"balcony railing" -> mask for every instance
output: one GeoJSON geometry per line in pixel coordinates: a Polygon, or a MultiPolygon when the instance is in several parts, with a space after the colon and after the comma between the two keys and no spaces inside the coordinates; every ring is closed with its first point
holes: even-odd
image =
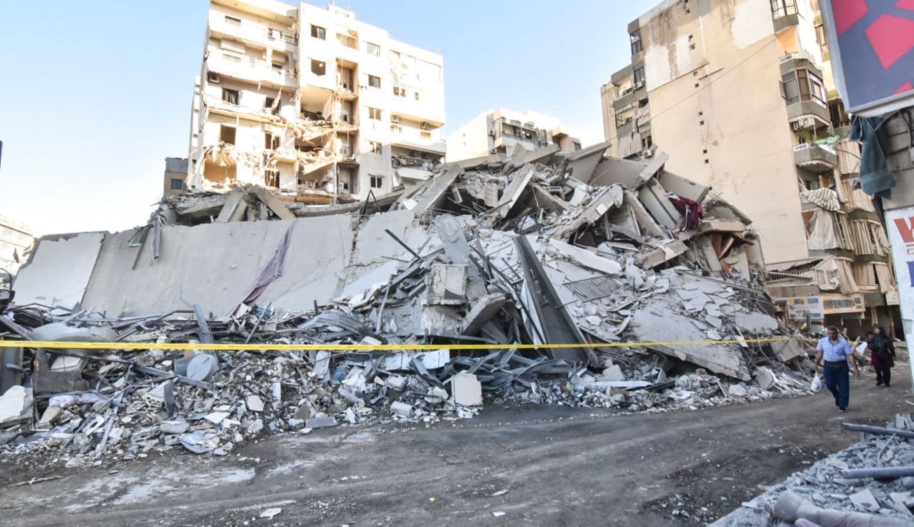
{"type": "Polygon", "coordinates": [[[290,86],[296,86],[296,80],[294,73],[284,68],[278,68],[274,65],[263,60],[223,53],[211,56],[207,59],[208,69],[215,72],[237,77],[254,82],[261,82],[265,81],[290,86]]]}
{"type": "Polygon", "coordinates": [[[796,166],[818,173],[832,171],[837,167],[838,163],[837,155],[833,152],[818,145],[810,143],[803,143],[794,146],[793,148],[796,166]]]}
{"type": "Polygon", "coordinates": [[[230,22],[220,19],[215,19],[210,21],[210,29],[216,32],[234,36],[246,40],[273,47],[273,48],[288,51],[294,51],[297,47],[298,42],[295,36],[260,25],[256,25],[251,22],[230,22]]]}

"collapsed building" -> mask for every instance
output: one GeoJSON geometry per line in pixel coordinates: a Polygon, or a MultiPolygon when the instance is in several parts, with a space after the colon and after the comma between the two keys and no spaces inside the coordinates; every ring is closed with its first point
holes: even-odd
{"type": "Polygon", "coordinates": [[[585,405],[630,412],[713,405],[803,392],[813,371],[803,344],[779,325],[763,287],[765,263],[748,218],[705,188],[664,169],[664,154],[647,163],[604,157],[607,144],[564,154],[555,145],[532,153],[524,149],[438,166],[431,177],[386,203],[367,200],[348,213],[328,206],[323,215],[299,215],[267,189],[239,185],[228,194],[200,193],[164,200],[147,226],[120,233],[86,233],[42,238],[15,282],[16,304],[0,316],[0,337],[7,340],[96,343],[85,349],[5,347],[0,422],[4,456],[61,448],[73,466],[100,458],[125,459],[180,445],[193,452],[222,454],[258,435],[346,424],[470,418],[489,400],[521,403],[585,405]]]}

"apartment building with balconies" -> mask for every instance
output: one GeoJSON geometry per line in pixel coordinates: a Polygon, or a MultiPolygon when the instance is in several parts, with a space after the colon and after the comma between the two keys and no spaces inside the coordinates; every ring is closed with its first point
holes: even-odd
{"type": "Polygon", "coordinates": [[[572,152],[591,145],[583,143],[584,133],[565,125],[557,118],[530,111],[519,112],[502,108],[491,111],[483,112],[449,135],[447,139],[447,160],[450,162],[470,159],[500,152],[510,154],[517,145],[529,151],[535,151],[556,144],[561,152],[572,152]]]}
{"type": "Polygon", "coordinates": [[[354,13],[334,5],[324,8],[303,4],[295,6],[271,0],[211,0],[201,74],[194,93],[187,188],[194,189],[227,190],[237,185],[252,184],[276,189],[282,199],[308,204],[351,202],[392,193],[403,187],[395,168],[404,165],[428,165],[442,160],[446,149],[438,131],[445,124],[443,62],[442,56],[392,39],[387,31],[356,20],[354,13]]]}
{"type": "MultiPolygon", "coordinates": [[[[26,262],[28,252],[31,248],[35,240],[34,233],[28,225],[0,214],[0,270],[15,276],[22,264],[26,262]]],[[[1,275],[0,280],[5,279],[1,275]]]]}
{"type": "Polygon", "coordinates": [[[762,244],[771,275],[768,291],[780,301],[785,316],[861,326],[877,321],[890,326],[897,318],[897,294],[884,228],[867,196],[852,186],[859,173],[859,148],[847,138],[849,119],[834,88],[816,0],[667,0],[629,24],[631,63],[615,73],[601,89],[605,138],[613,143],[609,153],[621,158],[647,158],[659,149],[669,154],[668,170],[707,185],[751,218],[762,244]]]}

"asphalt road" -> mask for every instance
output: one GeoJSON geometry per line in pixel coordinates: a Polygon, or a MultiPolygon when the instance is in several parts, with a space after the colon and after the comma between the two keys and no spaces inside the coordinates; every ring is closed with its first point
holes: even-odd
{"type": "Polygon", "coordinates": [[[226,458],[199,457],[182,452],[151,453],[147,459],[105,467],[48,470],[40,475],[61,478],[25,486],[12,486],[33,476],[5,466],[0,478],[0,523],[7,525],[342,525],[363,526],[386,525],[604,525],[647,526],[704,525],[807,465],[857,441],[857,434],[840,429],[843,421],[883,425],[897,413],[911,412],[908,366],[901,363],[894,371],[897,381],[891,389],[876,388],[871,377],[852,381],[851,410],[840,414],[827,394],[692,411],[618,417],[588,410],[546,407],[511,410],[487,409],[480,418],[428,427],[346,428],[313,431],[310,435],[279,436],[248,445],[226,458]],[[270,507],[282,509],[272,520],[258,516],[270,507]]]}

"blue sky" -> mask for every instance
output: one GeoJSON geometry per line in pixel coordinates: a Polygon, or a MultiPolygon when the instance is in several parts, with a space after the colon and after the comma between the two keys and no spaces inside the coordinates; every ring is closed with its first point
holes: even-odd
{"type": "MultiPolygon", "coordinates": [[[[4,1],[0,7],[0,141],[4,142],[0,174],[0,212],[30,224],[40,234],[94,230],[120,231],[145,223],[160,196],[165,157],[186,157],[194,76],[199,74],[208,1],[202,0],[46,0],[40,3],[4,1]]],[[[660,0],[568,0],[560,3],[553,0],[337,0],[337,5],[350,7],[357,19],[389,30],[393,38],[444,54],[447,112],[445,134],[487,109],[505,107],[521,111],[527,109],[559,117],[567,124],[603,136],[599,87],[630,60],[626,25],[660,0]]]]}

